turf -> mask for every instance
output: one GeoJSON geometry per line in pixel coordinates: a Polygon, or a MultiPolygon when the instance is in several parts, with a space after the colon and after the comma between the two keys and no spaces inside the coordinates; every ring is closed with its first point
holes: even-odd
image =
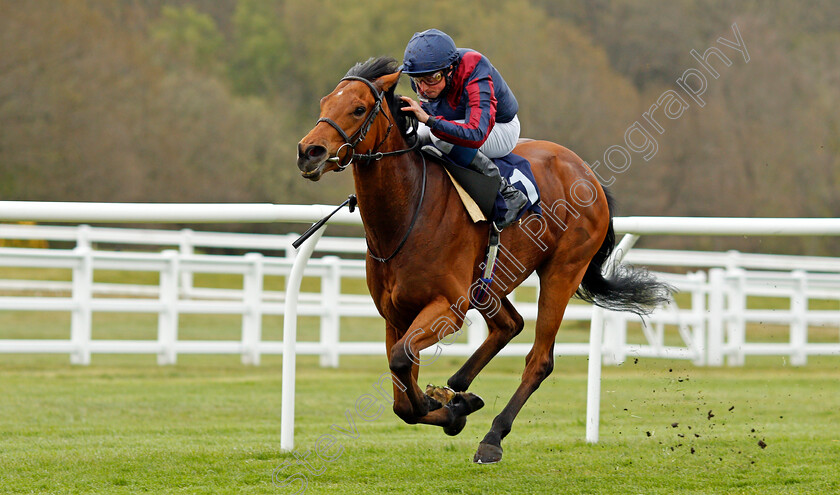
{"type": "MultiPolygon", "coordinates": [[[[804,368],[785,366],[782,358],[751,358],[743,368],[699,368],[683,362],[646,359],[604,369],[600,443],[592,445],[584,443],[586,361],[582,358],[559,358],[555,372],[528,402],[504,443],[504,461],[483,467],[470,463],[476,446],[517,385],[522,358],[499,358],[486,369],[471,388],[487,401],[458,437],[447,437],[437,428],[401,423],[375,389],[378,377],[387,370],[384,358],[344,357],[340,369],[320,369],[314,356],[298,359],[296,452],[280,451],[281,358],[268,356],[260,367],[243,366],[235,356],[180,356],[176,366],[158,367],[151,356],[94,356],[91,367],[67,365],[67,356],[0,356],[0,490],[4,493],[343,493],[362,494],[511,493],[698,494],[721,493],[840,493],[840,421],[840,359],[812,357],[804,368]],[[356,409],[357,403],[369,415],[366,421],[356,409]]],[[[442,383],[461,361],[444,357],[421,371],[421,382],[442,383]]]]}
{"type": "MultiPolygon", "coordinates": [[[[810,356],[807,367],[790,367],[784,357],[748,358],[746,366],[737,368],[699,368],[682,361],[631,358],[621,366],[604,368],[600,443],[585,444],[586,358],[558,358],[555,371],[524,407],[503,446],[506,452],[500,465],[476,466],[471,461],[475,448],[518,384],[523,358],[496,358],[471,387],[487,401],[458,437],[446,437],[439,428],[402,423],[375,387],[388,365],[383,357],[341,357],[341,369],[319,368],[317,356],[298,358],[296,448],[290,453],[280,451],[281,357],[265,356],[260,367],[243,366],[238,356],[178,356],[177,366],[157,367],[154,356],[94,355],[90,367],[70,366],[68,355],[0,355],[0,493],[188,493],[432,494],[443,493],[545,493],[640,494],[840,493],[840,420],[840,358],[810,356]]],[[[69,313],[19,312],[0,312],[0,338],[69,338],[69,313]]],[[[95,313],[92,331],[96,339],[155,339],[156,315],[95,313]]],[[[239,339],[242,319],[231,316],[180,315],[180,339],[239,339]]],[[[382,341],[382,322],[376,318],[342,318],[342,341],[382,341]]],[[[463,360],[443,358],[421,370],[421,383],[443,384],[463,360]]],[[[587,342],[588,324],[568,321],[561,329],[561,342],[587,342]]],[[[195,279],[196,286],[241,288],[241,277],[206,275],[195,279]]],[[[750,325],[750,339],[784,341],[788,333],[768,325],[750,325]]],[[[146,274],[129,280],[124,272],[96,272],[96,282],[157,283],[146,274]]],[[[300,318],[300,340],[318,340],[318,319],[300,318]]],[[[282,317],[264,317],[264,339],[281,339],[282,317]]],[[[836,341],[836,328],[811,328],[809,340],[836,341]]],[[[534,337],[531,324],[515,341],[528,342],[534,337]]],[[[631,325],[629,341],[641,341],[641,330],[631,325]]],[[[4,278],[32,278],[30,272],[4,273],[4,278]]],[[[69,273],[45,272],[43,279],[60,280],[69,273]]],[[[306,279],[305,290],[317,290],[318,280],[306,279]]],[[[344,289],[364,291],[361,281],[344,289]]],[[[282,279],[267,284],[282,289],[282,279]]],[[[522,300],[534,299],[525,289],[522,300]]],[[[774,308],[782,303],[763,301],[774,308]]]]}

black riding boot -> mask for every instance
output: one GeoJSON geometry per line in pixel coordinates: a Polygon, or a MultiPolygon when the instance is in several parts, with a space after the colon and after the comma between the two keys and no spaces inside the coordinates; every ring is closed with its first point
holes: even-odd
{"type": "Polygon", "coordinates": [[[498,179],[500,183],[500,191],[507,208],[507,212],[502,220],[494,224],[497,230],[500,231],[514,222],[522,209],[527,203],[528,199],[525,194],[510,184],[500,173],[499,169],[493,161],[481,152],[476,150],[474,155],[471,161],[467,163],[458,163],[457,158],[467,154],[461,152],[464,148],[445,143],[440,143],[447,146],[448,152],[434,145],[426,145],[422,148],[442,158],[444,154],[448,155],[451,161],[489,177],[498,179]],[[451,153],[454,148],[455,152],[451,153]]]}
{"type": "Polygon", "coordinates": [[[468,167],[480,172],[485,175],[492,177],[499,177],[501,181],[500,187],[500,191],[507,208],[507,211],[503,219],[493,224],[499,232],[514,222],[522,209],[527,205],[528,198],[523,192],[517,189],[501,176],[498,168],[492,160],[479,151],[468,166],[468,167]]]}

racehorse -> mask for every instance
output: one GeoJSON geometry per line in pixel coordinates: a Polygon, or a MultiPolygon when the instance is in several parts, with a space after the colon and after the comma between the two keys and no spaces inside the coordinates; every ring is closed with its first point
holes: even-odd
{"type": "Polygon", "coordinates": [[[472,222],[444,168],[411,146],[413,124],[400,109],[402,103],[394,92],[401,74],[395,59],[383,57],[354,65],[331,93],[320,100],[320,117],[314,128],[299,142],[297,164],[303,177],[317,182],[326,172],[343,170],[352,163],[355,190],[367,240],[366,281],[378,311],[385,320],[387,355],[393,383],[393,410],[405,423],[439,425],[451,436],[463,430],[467,415],[484,406],[480,397],[466,391],[479,372],[523,327],[524,321],[506,296],[535,270],[540,280],[535,340],[526,358],[520,385],[481,442],[473,459],[477,463],[495,463],[502,458],[501,440],[510,432],[514,418],[553,368],[555,338],[569,300],[574,295],[605,308],[647,313],[670,296],[669,288],[643,271],[621,267],[606,278],[601,272],[615,244],[609,197],[585,163],[574,152],[551,142],[530,140],[520,143],[514,151],[529,160],[540,191],[543,215],[529,214],[522,221],[503,230],[495,280],[489,285],[479,281],[489,234],[490,222],[472,222]],[[417,382],[419,368],[429,356],[421,357],[419,351],[453,340],[465,322],[465,312],[471,307],[477,308],[488,323],[488,337],[447,382],[449,388],[422,391],[417,382]]]}

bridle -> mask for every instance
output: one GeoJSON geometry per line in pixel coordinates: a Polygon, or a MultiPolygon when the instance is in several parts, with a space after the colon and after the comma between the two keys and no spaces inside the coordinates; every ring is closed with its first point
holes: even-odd
{"type": "MultiPolygon", "coordinates": [[[[387,140],[395,124],[387,113],[383,113],[389,124],[383,139],[367,153],[356,154],[356,146],[364,140],[373,123],[381,111],[384,97],[384,91],[378,91],[374,85],[367,79],[355,76],[346,76],[338,82],[350,80],[363,82],[367,85],[376,100],[373,107],[362,125],[350,136],[334,121],[326,117],[319,118],[315,125],[324,122],[334,128],[345,141],[337,150],[335,156],[326,160],[336,162],[339,171],[346,169],[357,156],[360,160],[371,161],[378,161],[385,157],[400,155],[417,150],[421,139],[416,139],[413,145],[409,148],[388,152],[378,152],[379,147],[387,140]],[[345,146],[349,148],[350,158],[343,166],[340,153],[345,146]]],[[[422,182],[419,202],[409,226],[403,237],[393,252],[388,257],[379,257],[374,254],[368,245],[368,252],[372,259],[384,263],[393,258],[400,250],[407,240],[419,216],[425,195],[426,181],[426,165],[425,158],[421,152],[420,154],[423,165],[422,182]]],[[[416,135],[418,125],[415,120],[408,135],[416,135]]]]}
{"type": "MultiPolygon", "coordinates": [[[[327,123],[336,130],[345,142],[337,150],[335,156],[326,160],[336,162],[339,171],[343,171],[357,158],[366,161],[372,160],[377,161],[387,156],[395,156],[413,151],[418,148],[419,140],[415,141],[414,145],[409,148],[390,152],[378,152],[379,147],[387,140],[394,125],[393,121],[386,113],[382,113],[388,121],[388,127],[384,137],[379,143],[366,153],[356,153],[356,148],[366,137],[373,123],[381,111],[384,97],[384,91],[378,91],[374,85],[367,79],[355,76],[346,76],[339,82],[351,80],[363,82],[367,85],[376,100],[373,107],[360,127],[350,136],[332,119],[324,117],[318,119],[316,125],[322,122],[327,123]],[[350,158],[342,165],[341,152],[346,146],[349,150],[350,158]]],[[[416,123],[413,127],[413,132],[416,133],[416,123]]]]}

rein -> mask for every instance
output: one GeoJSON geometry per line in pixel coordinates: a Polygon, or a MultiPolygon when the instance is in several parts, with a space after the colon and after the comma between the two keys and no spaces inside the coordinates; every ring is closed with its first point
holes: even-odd
{"type": "MultiPolygon", "coordinates": [[[[365,83],[371,91],[376,101],[368,116],[359,128],[350,136],[333,120],[325,117],[319,118],[316,124],[324,122],[334,128],[345,141],[336,152],[336,156],[329,158],[328,161],[336,162],[340,172],[346,169],[356,157],[365,161],[377,161],[387,157],[400,155],[414,151],[419,147],[420,139],[416,139],[414,144],[409,148],[386,152],[380,152],[376,151],[388,138],[393,127],[394,123],[388,115],[383,113],[389,124],[384,137],[377,145],[366,153],[356,153],[356,146],[364,140],[373,123],[381,111],[384,93],[377,90],[375,86],[367,79],[355,76],[346,76],[339,81],[351,80],[365,83]],[[343,147],[349,147],[350,158],[346,163],[342,164],[340,153],[343,147]]],[[[421,191],[419,200],[408,229],[393,252],[388,257],[380,257],[375,255],[368,244],[368,252],[371,258],[379,262],[385,263],[394,257],[399,252],[406,242],[415,225],[420,213],[425,195],[427,173],[425,157],[420,153],[423,166],[421,191]]],[[[416,135],[417,124],[415,122],[413,131],[416,135]]]]}
{"type": "Polygon", "coordinates": [[[411,222],[401,241],[392,253],[388,256],[383,258],[376,256],[368,245],[368,251],[371,257],[375,260],[383,263],[388,261],[394,257],[398,253],[405,243],[413,228],[419,216],[422,206],[425,194],[426,182],[426,163],[425,158],[422,153],[420,154],[423,165],[423,177],[419,202],[416,208],[411,222]]]}

